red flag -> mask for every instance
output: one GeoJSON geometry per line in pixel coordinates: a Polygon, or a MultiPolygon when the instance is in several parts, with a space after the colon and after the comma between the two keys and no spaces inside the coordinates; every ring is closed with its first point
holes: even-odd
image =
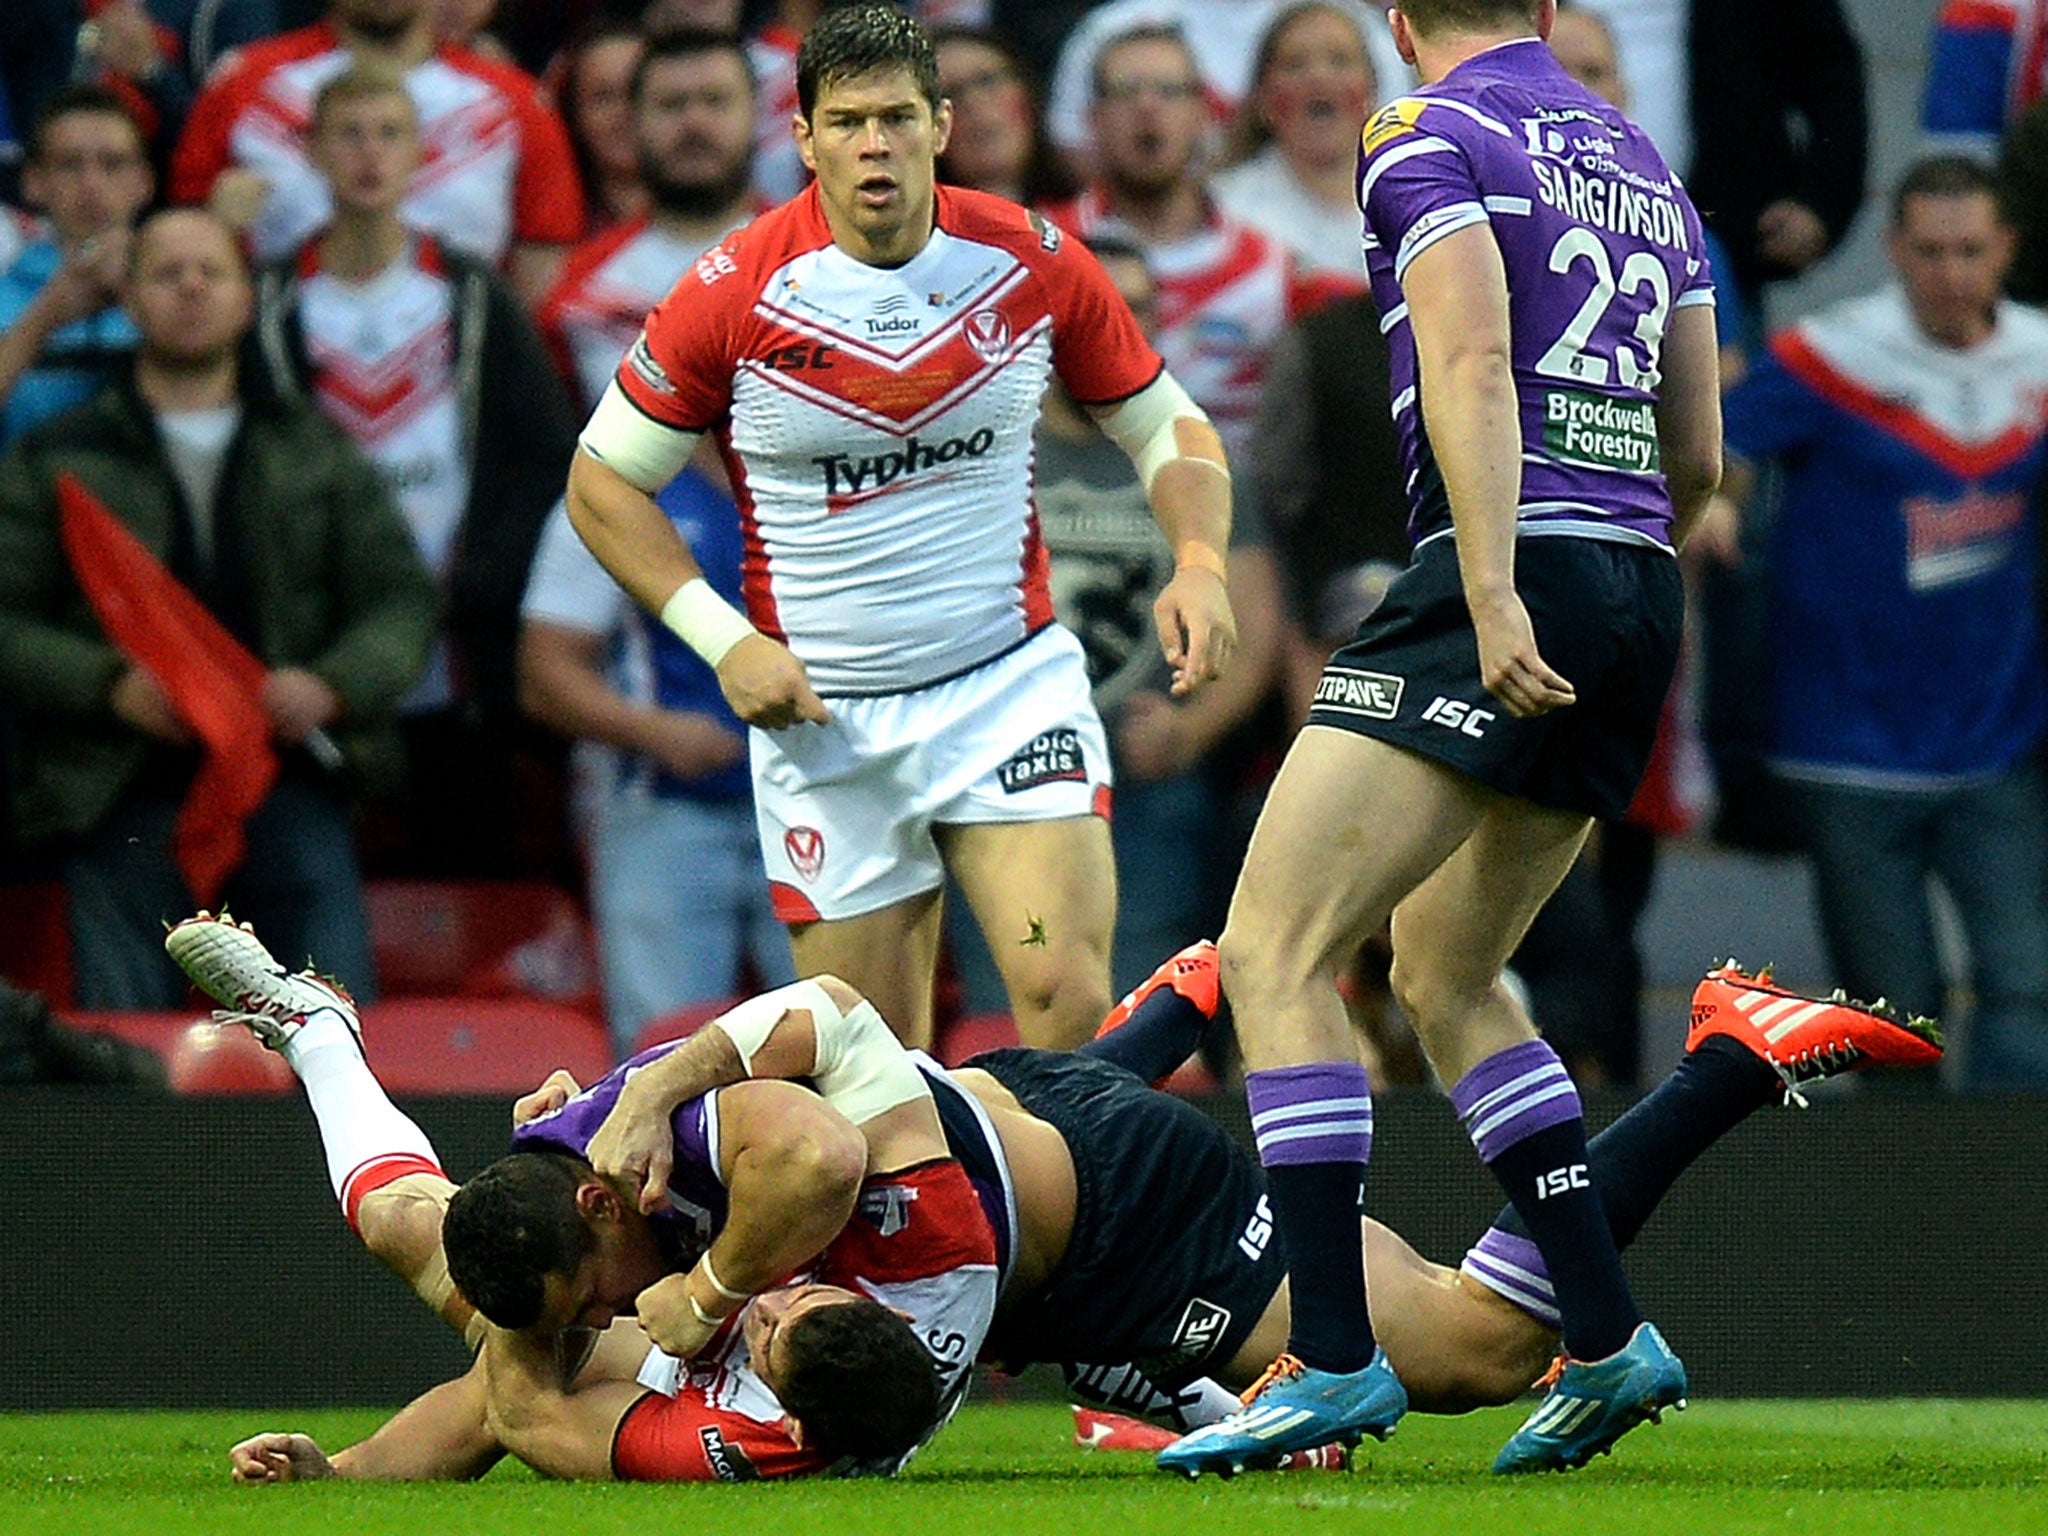
{"type": "Polygon", "coordinates": [[[155,675],[175,710],[206,750],[175,826],[172,852],[198,904],[210,906],[245,854],[243,823],[269,793],[279,769],[261,696],[268,671],[77,478],[66,472],[57,478],[61,534],[73,572],[109,638],[128,659],[155,675]]]}

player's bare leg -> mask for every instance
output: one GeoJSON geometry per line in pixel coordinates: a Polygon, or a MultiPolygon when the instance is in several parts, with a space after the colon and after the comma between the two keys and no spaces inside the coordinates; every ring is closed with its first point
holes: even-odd
{"type": "Polygon", "coordinates": [[[791,928],[793,958],[800,978],[829,974],[842,978],[868,999],[907,1046],[929,1049],[933,1031],[933,991],[941,929],[941,892],[935,889],[873,912],[849,918],[819,921],[791,928]]]}
{"type": "Polygon", "coordinates": [[[1355,1212],[1371,1143],[1371,1097],[1337,988],[1337,968],[1407,895],[1454,852],[1483,812],[1489,796],[1470,780],[1430,760],[1349,732],[1311,725],[1297,737],[1259,821],[1220,945],[1222,972],[1245,1055],[1254,1134],[1289,1257],[1295,1297],[1287,1350],[1246,1410],[1160,1454],[1161,1466],[1190,1474],[1264,1463],[1271,1451],[1389,1433],[1406,1407],[1406,1395],[1373,1338],[1362,1256],[1348,1216],[1355,1212]]]}
{"type": "Polygon", "coordinates": [[[960,885],[1005,982],[1019,1034],[1025,1044],[1048,1049],[1073,1049],[1092,1038],[1112,1004],[1110,963],[1117,895],[1114,856],[1108,822],[1097,815],[1035,822],[959,824],[933,829],[946,865],[960,885]]]}

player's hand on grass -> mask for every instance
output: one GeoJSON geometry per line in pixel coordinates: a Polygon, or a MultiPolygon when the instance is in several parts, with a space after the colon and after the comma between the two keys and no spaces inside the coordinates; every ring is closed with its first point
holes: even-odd
{"type": "MultiPolygon", "coordinates": [[[[650,1215],[663,1207],[674,1158],[674,1135],[671,1118],[672,1107],[636,1088],[636,1078],[629,1076],[610,1112],[586,1149],[591,1166],[602,1177],[622,1181],[628,1188],[638,1190],[638,1208],[650,1215]]],[[[686,1301],[678,1294],[677,1304],[686,1307],[686,1301]]]]}
{"type": "Polygon", "coordinates": [[[1492,594],[1468,594],[1468,603],[1478,642],[1481,682],[1515,716],[1528,719],[1576,702],[1575,688],[1544,661],[1538,650],[1530,618],[1522,601],[1511,589],[1492,594]]]}
{"type": "Polygon", "coordinates": [[[516,1128],[540,1116],[559,1109],[580,1091],[579,1085],[573,1076],[563,1069],[555,1069],[537,1089],[516,1099],[512,1111],[512,1123],[516,1128]]]}
{"type": "Polygon", "coordinates": [[[722,692],[736,714],[746,723],[766,729],[778,729],[802,722],[825,723],[830,719],[825,707],[812,688],[802,662],[783,645],[767,636],[757,634],[744,637],[723,657],[716,671],[722,692]]]}
{"type": "Polygon", "coordinates": [[[692,1359],[707,1346],[723,1320],[705,1323],[690,1304],[686,1274],[671,1274],[639,1293],[635,1305],[638,1321],[649,1341],[679,1359],[692,1359]]]}
{"type": "Polygon", "coordinates": [[[252,1485],[323,1479],[334,1476],[334,1467],[311,1437],[297,1433],[269,1432],[254,1436],[235,1445],[230,1451],[231,1472],[235,1482],[252,1485]]]}
{"type": "Polygon", "coordinates": [[[1236,625],[1224,579],[1208,568],[1190,566],[1179,568],[1154,603],[1154,617],[1163,654],[1173,671],[1172,695],[1185,696],[1223,673],[1236,647],[1236,625]]]}

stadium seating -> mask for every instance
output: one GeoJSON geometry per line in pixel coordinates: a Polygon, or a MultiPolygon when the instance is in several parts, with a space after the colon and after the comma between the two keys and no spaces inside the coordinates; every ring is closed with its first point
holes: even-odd
{"type": "Polygon", "coordinates": [[[40,993],[57,1009],[66,1008],[75,1000],[65,890],[61,883],[52,881],[0,886],[0,976],[22,990],[40,993]]]}
{"type": "Polygon", "coordinates": [[[389,998],[364,1008],[362,1016],[367,1055],[381,1082],[394,1095],[512,1095],[534,1088],[555,1068],[565,1069],[582,1084],[602,1076],[613,1063],[605,1028],[593,1016],[559,1003],[521,998],[389,998]]]}
{"type": "Polygon", "coordinates": [[[959,1066],[968,1058],[981,1052],[1021,1044],[1014,1021],[1008,1013],[983,1013],[962,1016],[940,1031],[932,1054],[947,1068],[959,1066]]]}
{"type": "Polygon", "coordinates": [[[642,1027],[631,1045],[635,1055],[657,1044],[693,1036],[703,1025],[740,1002],[740,997],[727,997],[704,1003],[690,1004],[654,1018],[642,1027]]]}
{"type": "Polygon", "coordinates": [[[265,1048],[246,1028],[237,1024],[220,1024],[205,1020],[187,1024],[167,1053],[168,1084],[174,1093],[186,1096],[282,1095],[294,1092],[297,1082],[289,1065],[276,1053],[265,1048]]]}
{"type": "Polygon", "coordinates": [[[568,891],[542,881],[456,881],[372,880],[364,887],[373,955],[382,994],[387,997],[526,997],[547,999],[595,1012],[598,1006],[598,977],[594,941],[586,917],[568,891]]]}

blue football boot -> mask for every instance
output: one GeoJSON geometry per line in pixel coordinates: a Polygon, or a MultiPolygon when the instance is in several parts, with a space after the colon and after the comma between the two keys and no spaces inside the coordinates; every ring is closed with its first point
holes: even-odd
{"type": "Polygon", "coordinates": [[[1226,1418],[1196,1430],[1158,1453],[1156,1466],[1192,1478],[1211,1470],[1227,1477],[1241,1470],[1276,1468],[1288,1454],[1335,1444],[1351,1447],[1366,1435],[1385,1440],[1408,1408],[1407,1394],[1380,1349],[1364,1370],[1342,1374],[1311,1369],[1284,1353],[1244,1397],[1244,1407],[1226,1418]]]}
{"type": "Polygon", "coordinates": [[[1597,1454],[1607,1454],[1623,1434],[1645,1420],[1660,1422],[1664,1407],[1685,1408],[1686,1380],[1683,1366],[1652,1323],[1641,1323],[1623,1348],[1605,1359],[1586,1363],[1561,1358],[1542,1403],[1511,1438],[1493,1463],[1493,1472],[1505,1474],[1578,1468],[1597,1454]]]}

